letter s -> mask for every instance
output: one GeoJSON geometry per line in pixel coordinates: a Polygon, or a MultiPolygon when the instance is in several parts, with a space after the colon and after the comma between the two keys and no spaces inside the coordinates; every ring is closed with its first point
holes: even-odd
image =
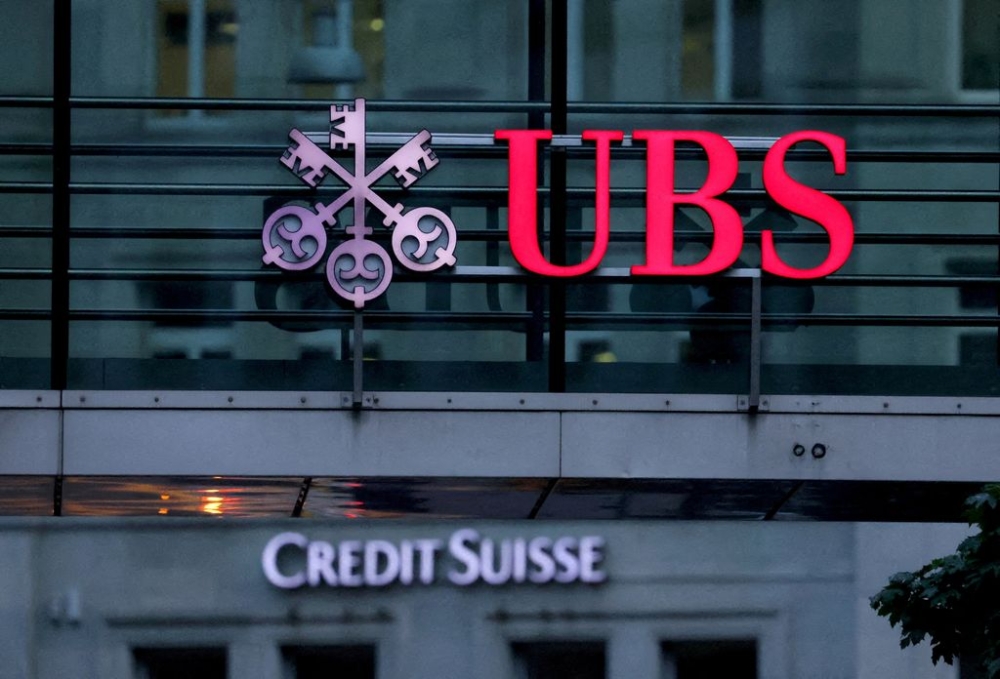
{"type": "Polygon", "coordinates": [[[560,583],[570,583],[575,581],[579,578],[580,570],[579,563],[574,553],[577,543],[577,539],[570,537],[563,537],[556,541],[553,548],[553,555],[558,565],[555,580],[560,583]]]}
{"type": "Polygon", "coordinates": [[[479,534],[473,529],[463,529],[455,532],[449,540],[449,552],[453,558],[465,565],[465,571],[452,570],[448,573],[448,577],[451,582],[460,586],[470,585],[478,579],[480,574],[479,561],[476,552],[466,546],[465,542],[476,542],[479,538],[479,534]]]}
{"type": "Polygon", "coordinates": [[[544,584],[552,580],[556,572],[556,567],[553,557],[546,551],[551,547],[552,542],[549,538],[540,536],[531,540],[528,545],[528,555],[530,562],[539,570],[529,572],[529,580],[534,583],[544,584]]]}
{"type": "Polygon", "coordinates": [[[785,155],[791,146],[802,141],[814,141],[826,147],[832,155],[835,173],[839,175],[846,173],[846,144],[844,139],[829,133],[817,131],[800,131],[782,137],[774,144],[765,157],[763,172],[765,189],[776,203],[794,213],[818,223],[828,233],[830,240],[830,251],[825,261],[813,269],[801,269],[790,266],[781,261],[774,246],[773,231],[767,230],[762,231],[762,267],[764,271],[788,278],[799,279],[819,278],[831,274],[841,267],[849,257],[854,242],[854,229],[851,216],[843,205],[833,198],[815,189],[804,185],[789,177],[784,166],[785,155]]]}

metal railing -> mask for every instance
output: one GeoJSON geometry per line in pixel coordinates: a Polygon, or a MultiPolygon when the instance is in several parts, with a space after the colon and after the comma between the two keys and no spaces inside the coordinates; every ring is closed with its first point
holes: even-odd
{"type": "MultiPolygon", "coordinates": [[[[605,268],[582,280],[549,282],[499,263],[505,231],[498,228],[500,211],[507,197],[504,187],[458,186],[410,189],[406,195],[439,205],[477,207],[486,211],[487,228],[462,229],[461,240],[488,244],[486,265],[460,265],[447,274],[397,274],[397,281],[436,284],[513,284],[526,289],[526,309],[500,309],[496,289],[488,287],[488,312],[347,310],[83,308],[70,303],[71,284],[88,281],[155,281],[279,283],[287,278],[274,270],[146,267],[106,269],[74,267],[70,259],[70,244],[86,240],[260,240],[260,229],[238,225],[231,228],[160,228],[142,225],[106,227],[71,223],[70,201],[83,196],[185,196],[300,198],[327,195],[327,190],[284,184],[258,184],[72,181],[69,168],[74,157],[274,158],[285,147],[275,144],[73,143],[72,112],[87,110],[191,110],[243,112],[249,116],[262,112],[327,111],[330,102],[300,99],[242,99],[71,96],[70,3],[56,3],[53,38],[53,96],[0,96],[0,108],[52,110],[52,143],[0,140],[0,156],[42,156],[52,161],[52,181],[1,181],[0,194],[49,195],[52,200],[52,225],[13,224],[0,226],[1,239],[51,239],[51,267],[11,267],[0,269],[0,281],[49,281],[52,299],[47,308],[13,308],[0,299],[0,321],[33,320],[51,323],[51,387],[67,388],[71,322],[81,321],[163,322],[198,319],[271,323],[320,321],[350,329],[359,348],[364,327],[510,327],[526,334],[526,360],[547,363],[549,391],[566,390],[566,333],[580,328],[676,328],[740,325],[749,333],[749,409],[759,402],[761,375],[761,337],[765,329],[787,325],[997,328],[999,316],[986,314],[778,313],[763,311],[762,295],[772,281],[755,268],[728,272],[732,285],[750,285],[750,308],[729,313],[575,311],[567,306],[566,286],[636,283],[625,269],[605,268]]],[[[526,127],[547,127],[556,135],[547,152],[549,186],[539,189],[540,204],[547,209],[550,227],[543,235],[554,262],[565,261],[570,245],[589,242],[589,235],[566,227],[592,199],[592,191],[568,186],[567,161],[584,153],[579,137],[568,133],[569,116],[613,115],[712,116],[791,116],[846,119],[989,120],[1000,118],[1000,105],[791,104],[757,103],[582,103],[566,101],[565,26],[560,24],[560,3],[555,3],[551,34],[546,38],[544,3],[530,3],[528,101],[369,101],[369,111],[391,113],[481,113],[522,114],[526,127]],[[551,98],[545,99],[545,50],[552,55],[551,98]]],[[[982,275],[840,274],[808,282],[813,287],[880,287],[977,288],[995,291],[1000,285],[1000,272],[982,275]]],[[[825,191],[842,202],[993,204],[1000,202],[999,190],[846,188],[825,191]]],[[[848,150],[849,163],[1000,164],[1000,151],[969,149],[929,150],[867,147],[848,150]]],[[[945,228],[929,233],[899,233],[888,230],[857,233],[856,245],[1000,247],[1000,232],[953,234],[945,228]]],[[[503,160],[507,149],[485,134],[436,134],[435,151],[442,157],[503,160]]],[[[733,188],[723,196],[739,208],[768,207],[769,198],[763,189],[733,188]]],[[[643,188],[613,189],[613,207],[642,207],[646,201],[643,188]]],[[[769,145],[767,139],[737,138],[741,160],[761,160],[769,145]]],[[[825,243],[822,233],[781,233],[779,243],[825,243]]],[[[828,162],[827,153],[796,148],[788,156],[791,160],[828,162]]],[[[710,243],[710,232],[679,229],[677,242],[710,243]]],[[[645,234],[636,231],[612,232],[612,243],[641,243],[645,234]]],[[[363,387],[361,350],[354,351],[355,400],[363,387]]],[[[373,148],[396,145],[398,135],[370,134],[373,148]]],[[[635,157],[643,151],[625,144],[614,156],[635,157]]],[[[680,149],[678,159],[702,159],[698,149],[680,149]]],[[[295,279],[321,281],[319,272],[295,279]]]]}

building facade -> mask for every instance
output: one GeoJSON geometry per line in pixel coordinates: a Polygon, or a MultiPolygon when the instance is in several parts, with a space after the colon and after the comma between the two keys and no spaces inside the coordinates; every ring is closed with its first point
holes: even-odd
{"type": "Polygon", "coordinates": [[[952,550],[965,533],[961,503],[984,483],[1000,480],[999,99],[996,0],[793,2],[778,0],[522,0],[507,2],[441,0],[0,0],[0,362],[0,677],[549,677],[689,679],[720,676],[772,679],[980,676],[974,666],[932,667],[927,647],[899,651],[896,634],[866,603],[890,575],[952,550]],[[670,239],[663,241],[663,194],[698,192],[720,160],[688,135],[666,157],[649,138],[665,130],[719,134],[738,157],[719,199],[739,218],[744,245],[724,271],[707,275],[642,275],[651,260],[692,267],[718,251],[718,217],[680,198],[670,239]],[[845,139],[845,172],[828,145],[796,143],[779,165],[789,178],[828,197],[814,220],[774,196],[764,162],[778,141],[803,130],[845,139]],[[773,274],[761,253],[771,237],[779,260],[801,271],[820,265],[832,249],[826,218],[842,209],[853,225],[848,259],[832,274],[798,280],[773,274]],[[603,212],[600,167],[607,168],[609,244],[591,271],[567,278],[534,274],[511,245],[518,224],[546,263],[570,267],[592,258],[603,212]],[[410,548],[437,564],[433,574],[366,586],[364,552],[342,573],[337,556],[374,541],[397,550],[371,563],[373,582],[410,548]],[[465,562],[448,540],[466,528],[491,545],[490,582],[457,583],[447,575],[465,562]],[[267,543],[285,532],[320,546],[285,545],[278,570],[307,579],[288,591],[267,579],[267,543]],[[535,159],[514,170],[510,134],[544,129],[535,159]],[[517,212],[510,192],[527,167],[536,175],[535,207],[517,212]],[[613,135],[606,164],[588,139],[596,129],[613,135]],[[600,542],[600,565],[583,565],[581,537],[600,542]],[[565,537],[565,563],[530,554],[565,537]]]}

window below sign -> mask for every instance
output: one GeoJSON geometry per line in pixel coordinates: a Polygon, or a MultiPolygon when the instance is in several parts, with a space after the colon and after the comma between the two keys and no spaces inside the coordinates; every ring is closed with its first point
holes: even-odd
{"type": "Polygon", "coordinates": [[[289,679],[328,679],[332,677],[339,679],[376,679],[376,648],[372,645],[335,645],[333,646],[291,646],[282,648],[284,663],[284,678],[289,679]]]}
{"type": "Polygon", "coordinates": [[[133,651],[137,679],[227,679],[227,663],[226,650],[222,648],[138,648],[133,651]]]}
{"type": "Polygon", "coordinates": [[[757,649],[755,640],[730,640],[692,640],[663,642],[662,653],[665,679],[714,679],[719,676],[728,679],[757,679],[757,649]]]}
{"type": "Polygon", "coordinates": [[[565,679],[569,677],[576,679],[606,679],[606,654],[604,641],[551,641],[549,642],[515,643],[513,649],[515,660],[515,678],[520,679],[565,679]]]}

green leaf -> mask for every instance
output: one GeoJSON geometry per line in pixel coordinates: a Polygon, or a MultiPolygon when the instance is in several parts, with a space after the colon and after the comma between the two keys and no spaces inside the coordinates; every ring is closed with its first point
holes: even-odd
{"type": "Polygon", "coordinates": [[[868,600],[879,616],[887,618],[892,627],[900,626],[900,647],[905,648],[929,639],[933,664],[943,660],[950,665],[961,654],[983,659],[991,679],[1000,679],[1000,600],[1000,484],[991,484],[967,501],[967,519],[980,528],[979,533],[963,540],[954,553],[933,560],[914,572],[895,573],[884,588],[868,600]]]}

